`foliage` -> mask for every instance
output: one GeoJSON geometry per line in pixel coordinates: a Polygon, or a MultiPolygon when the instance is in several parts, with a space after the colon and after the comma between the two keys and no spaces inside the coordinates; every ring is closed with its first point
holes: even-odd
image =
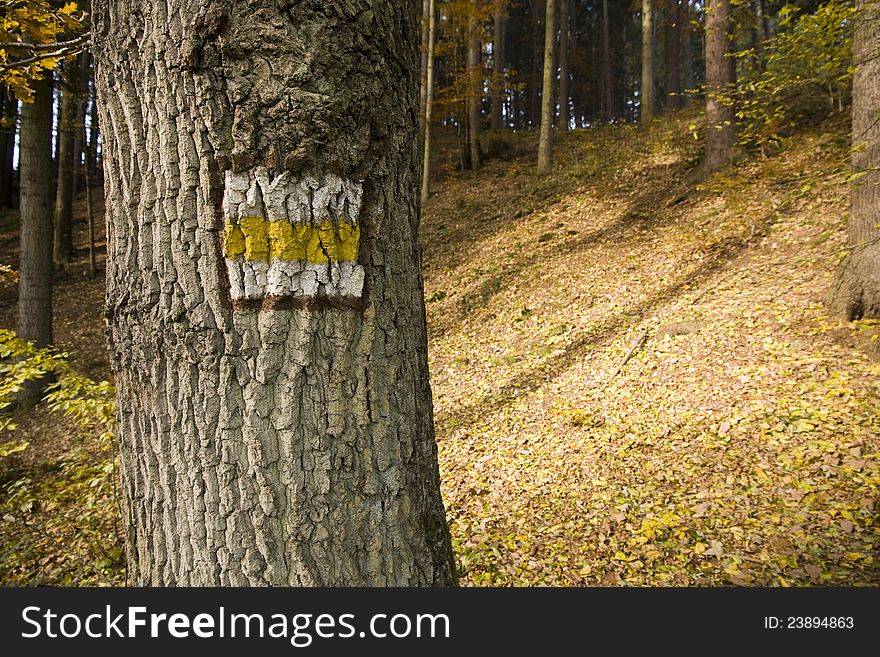
{"type": "Polygon", "coordinates": [[[62,38],[74,35],[84,30],[84,13],[78,9],[77,2],[67,2],[60,6],[47,0],[0,0],[0,82],[6,84],[22,100],[29,101],[32,97],[31,80],[38,80],[50,74],[62,59],[77,54],[85,41],[81,38],[75,38],[65,42],[59,42],[62,38]]]}
{"type": "MultiPolygon", "coordinates": [[[[82,585],[121,584],[124,578],[116,496],[116,461],[112,442],[115,413],[114,389],[108,381],[96,382],[77,373],[68,362],[67,355],[52,349],[39,349],[7,330],[0,330],[0,403],[7,409],[13,406],[16,394],[26,381],[51,376],[55,379],[47,388],[45,398],[50,409],[71,418],[82,436],[73,454],[40,468],[22,472],[9,460],[16,455],[27,455],[28,442],[14,439],[0,444],[0,464],[4,469],[0,513],[0,577],[4,584],[31,585],[82,585]]],[[[0,431],[12,432],[16,427],[8,416],[0,419],[0,431]]]]}
{"type": "Polygon", "coordinates": [[[796,6],[786,4],[779,12],[779,34],[764,43],[760,52],[750,49],[735,54],[742,70],[738,80],[736,94],[737,116],[740,121],[740,137],[742,145],[760,149],[763,154],[800,125],[819,120],[836,109],[842,109],[849,99],[852,73],[852,19],[854,11],[851,3],[844,0],[831,0],[811,14],[801,14],[796,6]]]}
{"type": "MultiPolygon", "coordinates": [[[[68,373],[69,368],[64,354],[52,349],[38,349],[33,344],[19,338],[10,330],[0,329],[0,409],[10,409],[16,405],[16,398],[26,382],[41,379],[49,375],[68,373]]],[[[8,415],[0,415],[0,432],[16,428],[12,418],[8,415]]]]}

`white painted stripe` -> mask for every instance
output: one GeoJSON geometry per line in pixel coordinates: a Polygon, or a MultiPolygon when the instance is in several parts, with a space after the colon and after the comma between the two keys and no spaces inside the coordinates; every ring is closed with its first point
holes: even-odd
{"type": "Polygon", "coordinates": [[[229,276],[231,300],[258,300],[268,296],[279,297],[340,299],[338,298],[358,298],[362,295],[365,276],[363,265],[349,262],[334,262],[319,264],[299,261],[273,260],[271,264],[264,261],[249,261],[239,258],[225,260],[229,276]]]}

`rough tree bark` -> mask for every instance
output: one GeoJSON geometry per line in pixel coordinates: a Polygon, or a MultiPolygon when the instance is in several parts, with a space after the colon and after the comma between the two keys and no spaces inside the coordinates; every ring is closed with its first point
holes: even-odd
{"type": "Polygon", "coordinates": [[[432,143],[431,136],[431,127],[433,111],[434,71],[434,56],[436,33],[436,15],[435,0],[429,0],[428,15],[428,33],[426,73],[425,135],[424,139],[420,198],[422,204],[426,203],[430,194],[431,156],[432,143]]]}
{"type": "Polygon", "coordinates": [[[705,22],[706,64],[706,148],[702,174],[708,175],[728,164],[733,157],[736,138],[735,111],[731,102],[725,99],[735,83],[735,63],[732,57],[727,56],[731,51],[729,32],[730,0],[707,0],[705,22]]]}
{"type": "Polygon", "coordinates": [[[60,86],[60,106],[58,118],[57,161],[57,180],[54,213],[54,263],[57,268],[62,268],[70,262],[73,249],[72,224],[72,211],[74,176],[75,127],[77,110],[76,84],[78,69],[76,60],[70,59],[63,63],[62,82],[60,86]]]}
{"type": "Polygon", "coordinates": [[[467,66],[468,70],[467,115],[471,168],[475,170],[479,168],[482,163],[482,153],[479,139],[481,110],[483,87],[481,56],[481,44],[479,35],[477,15],[478,11],[478,0],[471,0],[471,12],[468,23],[467,66]]]}
{"type": "MultiPolygon", "coordinates": [[[[20,154],[20,260],[18,314],[18,335],[25,340],[33,341],[39,348],[53,343],[52,322],[52,243],[53,225],[51,180],[52,164],[51,132],[53,113],[52,103],[53,97],[51,77],[32,83],[34,92],[33,103],[21,103],[20,154]]],[[[42,390],[42,381],[32,381],[25,386],[18,399],[25,407],[38,400],[42,390]]]]}
{"type": "Polygon", "coordinates": [[[681,39],[681,31],[680,26],[681,20],[679,0],[666,0],[665,21],[665,75],[666,109],[673,111],[680,109],[683,105],[681,94],[681,68],[680,61],[681,39]]]}
{"type": "Polygon", "coordinates": [[[655,115],[654,102],[655,97],[654,90],[654,60],[653,56],[654,46],[652,0],[642,0],[642,56],[641,79],[640,108],[640,115],[642,123],[649,123],[655,115]]]}
{"type": "Polygon", "coordinates": [[[496,131],[504,129],[503,104],[505,96],[504,73],[504,38],[506,14],[506,0],[494,0],[493,33],[492,53],[493,75],[491,94],[491,130],[496,131]]]}
{"type": "Polygon", "coordinates": [[[570,67],[569,63],[570,47],[570,0],[560,0],[559,13],[560,22],[559,37],[559,117],[557,127],[564,132],[570,129],[570,67]]]}
{"type": "Polygon", "coordinates": [[[543,76],[541,126],[539,140],[537,168],[539,173],[544,174],[549,172],[551,166],[552,144],[552,130],[555,111],[554,86],[556,75],[554,61],[556,40],[555,13],[556,0],[546,0],[543,76]]]}
{"type": "Polygon", "coordinates": [[[118,431],[129,578],[141,585],[445,585],[454,583],[452,553],[441,500],[426,355],[426,333],[418,235],[418,3],[357,0],[329,5],[321,0],[296,2],[212,0],[94,0],[93,34],[99,107],[103,129],[108,231],[107,312],[109,344],[118,397],[118,431]]]}
{"type": "Polygon", "coordinates": [[[855,68],[853,84],[852,132],[853,136],[852,171],[859,176],[854,180],[851,192],[851,212],[848,223],[848,239],[849,253],[839,266],[835,282],[830,291],[829,302],[831,313],[849,320],[880,317],[880,2],[876,0],[859,0],[856,5],[855,31],[853,44],[855,68]]]}

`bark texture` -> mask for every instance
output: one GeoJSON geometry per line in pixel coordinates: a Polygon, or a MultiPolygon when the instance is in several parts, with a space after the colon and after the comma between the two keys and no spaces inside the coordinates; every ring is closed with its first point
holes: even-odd
{"type": "Polygon", "coordinates": [[[850,320],[880,317],[880,3],[876,0],[861,0],[857,5],[854,41],[854,61],[856,65],[853,82],[852,163],[853,172],[862,175],[854,181],[851,193],[851,212],[848,224],[848,244],[850,251],[839,267],[835,282],[830,292],[829,302],[832,313],[850,320]]]}
{"type": "Polygon", "coordinates": [[[542,101],[542,108],[537,167],[539,173],[546,173],[550,171],[552,151],[552,130],[555,111],[554,85],[556,76],[556,72],[554,64],[554,53],[556,42],[555,15],[555,8],[556,0],[546,0],[543,76],[542,101]]]}
{"type": "Polygon", "coordinates": [[[705,41],[706,45],[706,150],[703,165],[703,174],[709,175],[729,163],[733,157],[736,138],[735,117],[735,110],[731,102],[726,98],[735,82],[735,60],[727,55],[731,52],[729,32],[730,7],[729,0],[708,0],[706,7],[705,41]]]}
{"type": "Polygon", "coordinates": [[[446,585],[454,583],[452,553],[440,493],[427,366],[425,316],[418,241],[418,103],[419,69],[417,4],[356,0],[344,3],[210,0],[93,1],[98,106],[103,130],[108,232],[107,311],[110,353],[118,390],[118,426],[130,579],[140,585],[446,585]],[[264,296],[233,298],[230,277],[238,266],[257,272],[259,263],[318,265],[318,286],[306,287],[307,278],[267,281],[264,296]],[[346,296],[330,292],[343,229],[357,234],[355,265],[363,270],[363,286],[346,296]],[[278,261],[278,249],[303,254],[299,260],[278,261]],[[308,243],[285,242],[285,235],[306,235],[308,243]]]}
{"type": "Polygon", "coordinates": [[[651,122],[655,114],[654,104],[655,100],[654,85],[654,56],[653,15],[652,0],[642,0],[642,55],[640,109],[640,118],[643,123],[651,122]]]}

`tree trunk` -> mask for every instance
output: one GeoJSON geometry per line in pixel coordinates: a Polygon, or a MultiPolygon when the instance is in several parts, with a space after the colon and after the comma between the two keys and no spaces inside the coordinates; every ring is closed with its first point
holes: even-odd
{"type": "Polygon", "coordinates": [[[86,105],[88,98],[88,84],[89,70],[87,54],[81,53],[77,59],[77,75],[74,88],[75,104],[74,134],[72,168],[72,177],[73,201],[83,188],[83,176],[82,165],[85,149],[83,128],[85,120],[86,105]]]}
{"type": "Polygon", "coordinates": [[[556,0],[546,0],[544,48],[542,109],[537,168],[539,174],[545,174],[549,172],[551,166],[553,118],[555,113],[554,86],[556,75],[554,63],[554,53],[556,41],[555,16],[555,8],[556,0]]]}
{"type": "Polygon", "coordinates": [[[483,88],[481,61],[481,49],[478,29],[477,14],[477,0],[471,0],[471,13],[468,26],[468,38],[467,61],[469,86],[468,84],[467,103],[468,133],[469,140],[471,168],[475,170],[479,168],[482,163],[482,154],[479,141],[481,105],[483,88]]]}
{"type": "Polygon", "coordinates": [[[569,64],[570,34],[570,0],[560,0],[559,10],[560,14],[559,57],[559,115],[558,128],[563,131],[569,130],[571,121],[570,112],[570,68],[569,64]]]}
{"type": "Polygon", "coordinates": [[[707,0],[705,33],[706,45],[706,150],[702,173],[709,175],[729,163],[733,156],[736,137],[735,123],[735,110],[729,98],[735,79],[734,59],[726,55],[732,50],[729,35],[729,0],[707,0]]]}
{"type": "Polygon", "coordinates": [[[428,37],[428,16],[430,0],[422,0],[422,6],[420,44],[420,84],[419,107],[419,113],[420,143],[423,143],[425,136],[425,116],[427,93],[428,37]]]}
{"type": "Polygon", "coordinates": [[[431,156],[431,130],[433,110],[434,70],[435,59],[434,55],[436,34],[436,15],[435,0],[429,0],[428,15],[429,19],[426,72],[425,133],[420,196],[422,205],[427,202],[430,192],[431,156]]]}
{"type": "Polygon", "coordinates": [[[880,2],[876,0],[859,0],[856,4],[855,30],[853,43],[855,70],[853,81],[852,160],[853,173],[860,175],[854,180],[851,195],[851,212],[848,224],[848,244],[850,251],[839,267],[836,280],[830,292],[829,303],[832,314],[851,320],[880,317],[880,122],[877,117],[880,106],[880,58],[877,53],[880,42],[880,2]]]}
{"type": "MultiPolygon", "coordinates": [[[[88,164],[90,160],[90,148],[89,141],[86,131],[86,126],[84,122],[79,126],[81,133],[81,138],[84,150],[84,159],[85,165],[83,169],[86,203],[87,233],[89,264],[89,275],[94,278],[97,274],[94,215],[92,191],[93,185],[92,175],[88,164]]],[[[88,98],[88,94],[86,94],[86,101],[88,98]]]]}
{"type": "Polygon", "coordinates": [[[89,128],[89,143],[87,161],[86,165],[89,169],[89,175],[93,185],[98,184],[101,172],[98,154],[98,139],[100,130],[99,125],[99,116],[94,91],[95,87],[94,68],[94,63],[90,55],[91,98],[89,128]]]}
{"type": "Polygon", "coordinates": [[[504,52],[505,10],[505,0],[495,0],[494,11],[494,22],[492,51],[493,77],[491,91],[491,130],[496,131],[504,129],[503,104],[505,96],[504,71],[504,52]]]}
{"type": "Polygon", "coordinates": [[[754,23],[752,31],[752,46],[756,53],[760,54],[763,47],[763,43],[768,36],[765,31],[765,24],[763,12],[763,4],[762,0],[752,0],[754,17],[754,23]]]}
{"type": "MultiPolygon", "coordinates": [[[[542,5],[539,0],[530,0],[530,8],[532,44],[531,52],[532,70],[528,83],[529,91],[528,118],[527,124],[530,129],[538,124],[540,109],[540,88],[542,80],[543,46],[543,28],[540,9],[542,5]]],[[[544,13],[546,12],[546,5],[544,5],[544,13]]]]}
{"type": "Polygon", "coordinates": [[[441,499],[426,354],[426,332],[418,234],[418,3],[369,0],[335,4],[332,13],[325,3],[229,2],[199,0],[134,3],[121,0],[94,0],[93,28],[99,107],[103,129],[107,224],[107,315],[109,344],[118,397],[118,432],[129,577],[138,585],[446,585],[454,583],[452,552],[441,499]]]}
{"type": "Polygon", "coordinates": [[[2,89],[2,126],[0,126],[0,209],[13,207],[14,148],[18,110],[18,100],[3,84],[2,89]]]}
{"type": "Polygon", "coordinates": [[[683,78],[683,105],[690,107],[694,101],[694,95],[693,91],[695,86],[694,75],[694,57],[692,43],[692,17],[690,4],[689,0],[682,0],[681,11],[681,51],[683,78]]]}
{"type": "Polygon", "coordinates": [[[679,0],[666,0],[665,49],[665,72],[666,106],[667,110],[674,111],[682,108],[680,68],[681,31],[680,26],[680,9],[679,0]]]}
{"type": "MultiPolygon", "coordinates": [[[[53,225],[51,183],[52,161],[51,133],[53,113],[53,94],[51,76],[33,83],[34,97],[32,103],[22,103],[20,143],[20,257],[18,319],[18,336],[26,340],[33,341],[39,348],[53,343],[52,322],[52,241],[53,225]]],[[[22,405],[29,406],[39,400],[44,382],[31,380],[18,396],[22,405]]]]}
{"type": "Polygon", "coordinates": [[[73,175],[75,140],[75,127],[77,108],[76,88],[77,68],[75,60],[68,60],[64,63],[62,79],[57,138],[58,155],[57,160],[57,181],[54,212],[54,260],[56,268],[62,268],[70,262],[73,249],[72,228],[73,175]]]}
{"type": "Polygon", "coordinates": [[[641,122],[646,123],[651,121],[655,115],[654,102],[654,60],[653,56],[654,46],[652,0],[642,0],[642,58],[640,108],[641,122]]]}
{"type": "Polygon", "coordinates": [[[613,102],[612,73],[608,0],[602,0],[602,9],[603,13],[602,26],[602,69],[601,80],[602,92],[600,110],[601,116],[603,121],[607,122],[611,120],[613,116],[613,102]]]}

